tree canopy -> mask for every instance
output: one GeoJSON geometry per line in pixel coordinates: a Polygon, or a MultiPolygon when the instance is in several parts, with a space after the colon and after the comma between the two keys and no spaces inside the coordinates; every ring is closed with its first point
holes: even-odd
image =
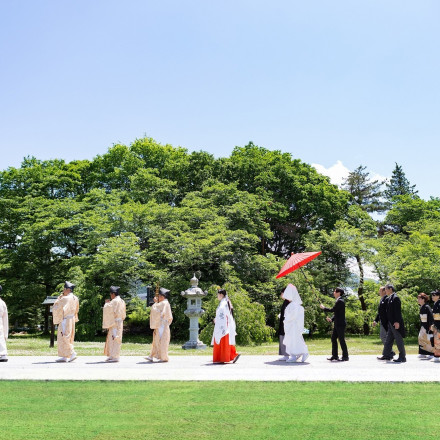
{"type": "MultiPolygon", "coordinates": [[[[376,303],[375,283],[364,279],[364,266],[371,265],[381,281],[391,280],[411,298],[421,289],[429,290],[439,285],[436,273],[439,249],[439,199],[424,201],[417,197],[414,185],[407,184],[405,194],[393,194],[393,202],[382,225],[372,219],[368,213],[382,208],[380,183],[371,180],[363,166],[350,175],[344,186],[348,191],[339,188],[309,165],[287,154],[250,144],[234,149],[230,157],[216,159],[205,151],[189,152],[184,148],[159,144],[150,138],[138,139],[128,146],[117,144],[95,159],[67,163],[61,159],[45,161],[32,157],[25,158],[20,168],[9,168],[0,172],[0,278],[14,327],[34,327],[42,322],[42,302],[47,295],[56,295],[65,279],[75,282],[80,302],[79,337],[90,338],[100,331],[102,306],[110,285],[118,284],[128,301],[135,285],[161,285],[171,289],[174,314],[173,337],[184,339],[187,335],[188,322],[183,312],[186,305],[179,293],[189,287],[189,280],[195,272],[202,288],[211,292],[206,304],[207,314],[201,321],[203,338],[210,333],[208,316],[215,306],[214,286],[227,286],[237,306],[241,342],[261,342],[271,338],[278,323],[281,289],[288,282],[295,282],[303,295],[306,312],[306,325],[313,331],[326,331],[329,327],[317,308],[312,289],[328,296],[336,285],[353,286],[353,296],[347,301],[350,330],[368,332],[368,321],[376,303]],[[278,281],[274,277],[290,253],[321,249],[323,255],[306,266],[305,270],[312,286],[296,273],[278,281]],[[360,274],[356,279],[349,267],[357,263],[360,274]]],[[[133,322],[149,314],[133,299],[133,322]]],[[[399,169],[399,180],[402,184],[403,170],[399,169]]]]}

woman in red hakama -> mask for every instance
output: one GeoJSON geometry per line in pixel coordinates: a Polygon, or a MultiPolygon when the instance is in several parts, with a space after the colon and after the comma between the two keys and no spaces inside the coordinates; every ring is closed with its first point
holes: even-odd
{"type": "Polygon", "coordinates": [[[235,345],[236,326],[233,314],[233,308],[225,290],[223,289],[219,289],[217,294],[219,302],[216,312],[215,324],[214,331],[211,343],[214,346],[213,351],[213,363],[226,363],[231,362],[235,363],[241,355],[236,352],[235,345]]]}

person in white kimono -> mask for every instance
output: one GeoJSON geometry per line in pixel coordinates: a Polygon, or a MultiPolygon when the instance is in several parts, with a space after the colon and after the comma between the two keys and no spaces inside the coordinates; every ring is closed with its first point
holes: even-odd
{"type": "Polygon", "coordinates": [[[111,300],[106,300],[103,310],[103,328],[108,330],[104,349],[104,353],[107,357],[106,362],[119,362],[123,331],[123,322],[126,317],[126,305],[123,299],[119,295],[120,286],[110,286],[110,294],[111,300]]]}
{"type": "Polygon", "coordinates": [[[308,349],[303,337],[304,323],[304,309],[302,305],[302,301],[296,287],[290,283],[286,288],[283,294],[283,298],[291,303],[286,308],[284,314],[284,330],[285,334],[283,342],[286,348],[286,351],[289,357],[285,362],[297,362],[301,356],[301,362],[305,362],[309,356],[308,349]]]}
{"type": "MultiPolygon", "coordinates": [[[[9,329],[8,316],[8,312],[7,307],[4,301],[0,297],[0,362],[8,362],[6,342],[8,338],[9,329]]],[[[2,286],[0,284],[0,295],[2,291],[2,286]]]]}
{"type": "Polygon", "coordinates": [[[55,362],[72,362],[78,357],[74,349],[75,323],[78,322],[79,300],[73,293],[75,285],[67,281],[66,280],[64,287],[63,294],[58,297],[54,304],[52,309],[53,319],[53,324],[58,325],[57,338],[58,358],[55,362]]]}
{"type": "Polygon", "coordinates": [[[217,293],[219,304],[216,310],[216,317],[214,321],[214,330],[211,343],[213,346],[213,363],[226,363],[230,362],[235,363],[241,355],[236,352],[235,344],[236,326],[233,314],[233,308],[225,289],[219,289],[217,293]]]}
{"type": "Polygon", "coordinates": [[[168,300],[170,290],[161,287],[159,291],[158,296],[154,298],[155,303],[151,306],[150,317],[150,328],[153,329],[153,336],[152,349],[150,355],[145,358],[152,363],[156,357],[160,362],[169,362],[168,349],[170,341],[170,325],[172,322],[173,318],[170,304],[168,300]]]}

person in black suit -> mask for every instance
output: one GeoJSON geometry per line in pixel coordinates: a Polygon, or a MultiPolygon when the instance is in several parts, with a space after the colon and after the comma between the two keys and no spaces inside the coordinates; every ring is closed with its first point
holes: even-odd
{"type": "Polygon", "coordinates": [[[322,304],[319,305],[321,309],[327,312],[333,312],[334,314],[332,318],[326,317],[327,321],[335,323],[331,339],[332,343],[332,356],[327,360],[334,361],[348,361],[349,359],[347,347],[345,340],[345,330],[346,326],[345,313],[345,303],[342,297],[344,294],[344,290],[338,287],[334,290],[333,294],[336,300],[336,301],[332,309],[326,307],[322,304]],[[338,359],[338,338],[342,353],[342,357],[338,359]]]}
{"type": "Polygon", "coordinates": [[[401,311],[401,302],[395,291],[393,284],[387,284],[385,287],[386,293],[388,297],[388,301],[386,311],[387,311],[388,329],[387,337],[384,346],[382,357],[378,357],[379,360],[390,360],[393,358],[392,353],[392,347],[395,340],[399,352],[399,356],[398,359],[393,359],[393,362],[402,363],[406,362],[406,353],[403,339],[405,336],[405,328],[401,311]]]}
{"type": "MultiPolygon", "coordinates": [[[[379,335],[384,345],[386,340],[388,329],[388,322],[386,309],[388,301],[388,297],[386,294],[385,287],[381,286],[379,290],[380,300],[378,307],[378,312],[374,321],[372,324],[374,328],[378,323],[380,326],[380,331],[379,335]]],[[[392,356],[396,355],[392,351],[392,356]]]]}
{"type": "MultiPolygon", "coordinates": [[[[290,357],[289,356],[286,351],[286,348],[284,344],[284,338],[285,334],[284,327],[284,315],[286,307],[290,304],[290,301],[286,300],[285,299],[281,307],[279,322],[279,328],[278,332],[279,338],[279,355],[282,355],[281,356],[278,360],[282,361],[286,361],[290,357]]],[[[283,289],[281,293],[281,299],[283,293],[285,289],[283,289]]]]}

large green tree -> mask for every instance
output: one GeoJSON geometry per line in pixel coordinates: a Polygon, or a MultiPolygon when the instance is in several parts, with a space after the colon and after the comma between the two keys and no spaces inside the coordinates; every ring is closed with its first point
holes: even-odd
{"type": "MultiPolygon", "coordinates": [[[[137,139],[129,146],[117,144],[93,160],[66,163],[62,160],[42,161],[32,157],[26,158],[20,168],[10,168],[0,172],[0,282],[4,285],[13,325],[34,327],[40,320],[41,303],[47,295],[57,294],[65,278],[76,282],[81,302],[79,333],[80,337],[92,337],[100,328],[101,307],[109,285],[118,283],[126,294],[134,285],[158,283],[172,289],[175,318],[173,335],[186,338],[188,320],[183,313],[186,304],[177,293],[186,289],[193,272],[197,272],[203,289],[222,284],[234,285],[238,303],[255,311],[259,318],[252,325],[246,312],[237,317],[240,328],[256,325],[255,331],[245,330],[251,339],[259,342],[273,333],[263,326],[276,327],[280,292],[286,280],[274,280],[284,256],[305,249],[307,234],[323,230],[329,232],[347,212],[349,195],[329,183],[328,178],[318,174],[314,168],[279,151],[271,151],[251,144],[236,148],[230,157],[217,159],[203,151],[190,153],[183,148],[159,144],[150,138],[137,139]]],[[[342,258],[329,248],[327,260],[342,258]]],[[[307,316],[314,317],[315,310],[310,308],[307,316]]]]}

